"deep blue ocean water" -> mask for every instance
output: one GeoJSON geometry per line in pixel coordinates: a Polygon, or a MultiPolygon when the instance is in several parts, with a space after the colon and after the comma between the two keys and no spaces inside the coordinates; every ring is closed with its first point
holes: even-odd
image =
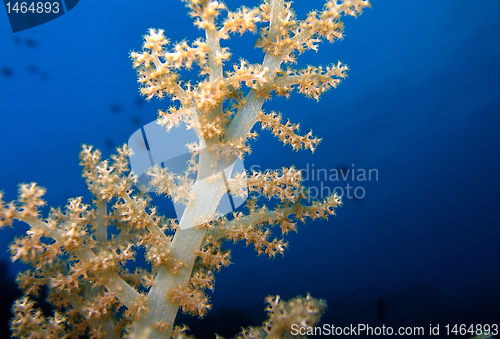
{"type": "MultiPolygon", "coordinates": [[[[410,1],[376,1],[359,18],[345,18],[345,39],[332,44],[322,43],[318,52],[308,52],[299,57],[299,66],[344,62],[350,67],[349,76],[338,88],[323,95],[319,102],[296,93],[288,100],[278,97],[264,104],[265,111],[277,110],[293,122],[300,122],[302,133],[310,129],[323,140],[315,153],[293,151],[263,130],[245,161],[246,168],[271,169],[294,165],[310,176],[304,184],[319,195],[345,188],[344,204],[331,219],[300,225],[298,233],[286,236],[289,246],[284,256],[270,261],[242,244],[226,246],[233,251],[233,264],[217,274],[212,310],[199,329],[188,319],[194,330],[230,335],[233,328],[259,323],[264,317],[264,298],[273,293],[285,299],[307,294],[327,300],[329,307],[321,322],[338,326],[369,324],[376,326],[441,326],[441,335],[446,324],[500,324],[500,23],[500,1],[490,0],[478,2],[445,0],[436,2],[410,1]],[[335,170],[357,175],[344,180],[331,177],[335,170]],[[371,171],[372,176],[363,180],[357,174],[371,171]]],[[[82,195],[91,202],[78,165],[78,153],[82,143],[95,145],[107,156],[137,129],[155,119],[157,109],[170,107],[170,100],[146,102],[137,92],[136,76],[128,56],[131,50],[141,50],[142,37],[150,27],[163,28],[171,41],[194,40],[203,33],[194,27],[181,1],[102,1],[86,0],[56,20],[13,35],[5,11],[0,9],[0,190],[5,191],[5,200],[15,199],[18,183],[34,181],[47,188],[46,199],[51,206],[63,206],[70,197],[82,195]]],[[[248,34],[234,36],[228,43],[236,62],[240,56],[252,62],[262,61],[262,53],[252,47],[257,36],[248,34]]],[[[0,259],[7,260],[7,245],[27,228],[20,223],[14,228],[0,231],[0,259]]],[[[309,9],[322,7],[322,0],[295,1],[298,18],[303,18],[309,9]]],[[[22,266],[9,264],[2,282],[5,286],[22,266]]],[[[225,1],[230,8],[256,3],[248,1],[225,1]]],[[[195,79],[195,72],[184,75],[195,79]]]]}

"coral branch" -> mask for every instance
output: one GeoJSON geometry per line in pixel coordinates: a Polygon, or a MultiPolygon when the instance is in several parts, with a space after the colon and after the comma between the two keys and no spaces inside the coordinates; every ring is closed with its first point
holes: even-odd
{"type": "MultiPolygon", "coordinates": [[[[250,152],[249,140],[258,137],[252,130],[257,122],[295,150],[308,149],[314,152],[320,141],[310,133],[299,135],[299,124],[284,121],[280,113],[263,113],[262,106],[274,94],[288,97],[294,90],[316,100],[326,91],[337,86],[347,75],[348,67],[339,62],[329,66],[310,66],[297,70],[290,67],[305,50],[316,50],[322,38],[332,42],[343,37],[342,15],[358,16],[370,3],[365,0],[327,0],[321,11],[311,11],[304,20],[297,19],[290,0],[264,0],[260,6],[229,11],[219,0],[184,0],[197,27],[204,30],[205,36],[192,42],[182,41],[171,45],[163,30],[151,28],[144,37],[142,51],[129,53],[137,73],[140,93],[147,99],[169,97],[176,105],[158,112],[157,122],[168,131],[178,128],[194,129],[199,140],[185,145],[192,156],[182,174],[170,172],[168,168],[157,166],[148,169],[151,190],[186,207],[179,219],[162,217],[147,192],[137,189],[137,174],[130,171],[129,162],[132,151],[128,146],[119,147],[109,160],[102,160],[100,151],[84,144],[80,153],[82,173],[93,199],[88,203],[81,197],[70,199],[64,209],[51,209],[47,217],[42,217],[45,189],[34,183],[20,185],[18,200],[6,203],[0,191],[0,227],[14,226],[17,220],[30,226],[25,235],[14,240],[10,247],[12,260],[28,264],[33,268],[18,275],[17,282],[25,295],[14,304],[11,326],[14,336],[21,338],[76,338],[80,337],[156,339],[165,338],[188,338],[184,328],[174,326],[177,310],[203,317],[210,308],[209,298],[205,292],[214,288],[214,273],[230,263],[230,251],[222,248],[224,241],[244,241],[259,253],[273,257],[283,253],[288,245],[283,237],[307,219],[328,218],[342,202],[336,193],[320,201],[305,202],[308,193],[301,183],[301,172],[292,166],[274,171],[233,173],[237,162],[250,152]],[[260,34],[256,44],[264,53],[263,62],[252,64],[242,58],[228,70],[224,69],[231,56],[229,49],[220,45],[233,34],[256,33],[259,28],[260,34]],[[218,209],[221,198],[229,196],[247,199],[246,207],[232,213],[218,209]],[[46,317],[33,301],[44,288],[48,289],[48,300],[54,307],[54,314],[46,317]],[[194,82],[183,82],[180,78],[181,70],[198,67],[201,78],[194,82]],[[132,272],[126,267],[142,252],[146,262],[132,272]],[[274,228],[282,231],[279,237],[272,236],[274,228]]],[[[307,297],[284,302],[277,296],[267,298],[269,318],[262,327],[244,329],[237,338],[273,338],[290,337],[293,323],[303,327],[314,326],[327,306],[323,301],[307,297]]]]}

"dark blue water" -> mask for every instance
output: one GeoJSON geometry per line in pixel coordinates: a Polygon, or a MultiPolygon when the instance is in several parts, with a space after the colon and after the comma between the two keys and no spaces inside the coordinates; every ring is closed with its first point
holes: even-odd
{"type": "MultiPolygon", "coordinates": [[[[289,246],[284,256],[273,260],[256,256],[254,251],[241,245],[227,245],[233,252],[233,264],[217,274],[212,313],[202,323],[207,330],[225,334],[229,328],[258,323],[263,317],[264,297],[277,293],[286,299],[307,293],[327,300],[329,308],[322,322],[342,326],[365,323],[375,326],[421,326],[455,324],[500,323],[500,179],[500,2],[493,0],[478,2],[448,0],[437,2],[399,2],[377,1],[358,18],[346,18],[345,40],[331,44],[321,44],[318,52],[307,52],[299,58],[299,65],[344,62],[350,66],[349,76],[337,89],[324,94],[319,102],[294,94],[290,99],[276,98],[264,105],[265,111],[277,110],[293,122],[300,122],[302,133],[310,130],[323,139],[316,152],[295,152],[259,128],[260,138],[252,144],[253,153],[245,159],[245,167],[259,166],[262,170],[294,165],[310,175],[306,185],[320,196],[334,189],[345,190],[344,205],[331,219],[300,225],[298,233],[286,236],[289,246]],[[350,178],[334,177],[334,173],[348,173],[350,178]]],[[[0,187],[8,201],[15,198],[18,183],[35,181],[48,189],[46,199],[51,206],[63,206],[70,197],[83,195],[90,202],[76,157],[82,143],[95,145],[107,156],[136,130],[154,119],[156,109],[171,106],[170,100],[145,102],[138,94],[135,74],[127,53],[141,48],[142,37],[150,27],[163,28],[171,41],[192,40],[203,34],[192,26],[181,1],[127,2],[81,1],[70,13],[41,26],[12,35],[6,14],[0,10],[0,187]]],[[[261,51],[252,49],[256,37],[249,34],[229,40],[235,62],[241,56],[253,62],[262,61],[261,51]]],[[[1,258],[7,260],[6,245],[27,228],[18,223],[15,230],[2,230],[0,237],[1,258]]],[[[295,3],[299,17],[304,17],[310,7],[321,8],[322,0],[295,3]]],[[[252,1],[227,1],[230,9],[252,1]]],[[[15,276],[19,266],[9,266],[9,276],[15,276]]]]}

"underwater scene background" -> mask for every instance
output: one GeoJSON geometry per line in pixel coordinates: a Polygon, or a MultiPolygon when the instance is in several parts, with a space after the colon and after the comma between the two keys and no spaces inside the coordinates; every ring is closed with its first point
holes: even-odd
{"type": "MultiPolygon", "coordinates": [[[[500,324],[500,81],[500,1],[491,0],[478,2],[445,0],[430,3],[421,1],[376,1],[358,18],[345,18],[345,39],[332,44],[322,43],[318,52],[307,52],[298,58],[299,66],[345,62],[349,67],[348,77],[338,88],[323,95],[319,102],[294,93],[290,99],[276,98],[264,104],[264,111],[277,110],[293,122],[300,122],[302,133],[310,129],[323,140],[314,154],[306,150],[298,153],[283,145],[267,131],[260,131],[245,162],[246,169],[273,169],[293,165],[302,170],[312,197],[323,198],[335,189],[344,194],[343,205],[329,221],[316,221],[299,226],[299,231],[285,237],[289,244],[284,256],[269,260],[241,244],[225,244],[232,252],[233,264],[217,273],[215,291],[211,295],[213,308],[203,321],[180,315],[198,338],[235,335],[242,326],[257,325],[264,319],[264,297],[278,294],[284,299],[307,294],[327,300],[329,307],[321,322],[341,326],[364,324],[375,326],[433,326],[451,324],[500,324]]],[[[90,204],[90,197],[80,173],[78,154],[82,143],[94,145],[107,157],[119,145],[125,143],[133,132],[156,118],[156,110],[173,104],[167,100],[146,102],[138,93],[135,73],[128,55],[131,50],[140,50],[147,28],[162,28],[171,41],[194,40],[203,33],[195,28],[182,1],[81,1],[71,12],[40,26],[12,34],[5,10],[0,11],[0,186],[6,201],[16,198],[18,183],[35,182],[46,188],[48,206],[64,206],[70,197],[81,196],[90,204]]],[[[10,263],[7,249],[16,234],[26,232],[27,226],[17,223],[13,229],[0,230],[2,337],[6,336],[10,305],[19,293],[12,284],[16,274],[24,266],[10,263]]],[[[257,35],[248,34],[227,40],[235,63],[241,56],[251,62],[261,62],[263,53],[253,47],[257,35]]],[[[322,0],[297,1],[293,4],[300,19],[310,10],[322,8],[322,0]]],[[[226,0],[229,9],[257,2],[226,0]]],[[[197,81],[196,70],[181,74],[185,80],[197,81]]],[[[174,213],[170,203],[164,199],[163,213],[174,213]]]]}

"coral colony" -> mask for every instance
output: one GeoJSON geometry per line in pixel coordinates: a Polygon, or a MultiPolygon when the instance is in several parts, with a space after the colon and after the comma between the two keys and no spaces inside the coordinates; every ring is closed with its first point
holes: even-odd
{"type": "MultiPolygon", "coordinates": [[[[301,183],[301,172],[293,167],[264,172],[233,171],[234,163],[250,151],[248,141],[258,136],[252,129],[257,122],[295,150],[304,149],[315,150],[320,140],[310,133],[298,135],[298,125],[283,121],[280,113],[262,111],[263,103],[274,95],[289,97],[293,90],[315,99],[346,77],[347,66],[340,64],[296,69],[292,67],[298,56],[306,50],[316,50],[322,38],[332,42],[343,37],[342,15],[356,16],[371,4],[365,0],[327,0],[322,10],[309,12],[304,20],[297,19],[289,1],[266,0],[254,8],[243,7],[231,12],[222,2],[211,0],[185,0],[195,24],[206,36],[191,43],[183,41],[170,47],[163,30],[150,29],[145,37],[142,51],[131,53],[141,92],[147,99],[169,97],[176,106],[158,112],[157,123],[169,131],[175,128],[191,129],[199,140],[187,145],[190,155],[185,172],[174,173],[164,166],[153,166],[148,170],[149,188],[138,186],[138,176],[130,168],[131,147],[124,145],[108,160],[102,160],[100,151],[84,144],[80,154],[82,174],[94,199],[87,205],[80,197],[70,199],[64,209],[51,209],[46,219],[40,215],[45,189],[33,183],[19,185],[19,199],[8,203],[0,200],[0,226],[12,226],[14,220],[25,222],[30,228],[23,237],[15,239],[10,248],[12,260],[29,264],[32,268],[18,275],[17,282],[25,295],[14,303],[11,329],[16,338],[77,338],[82,335],[98,338],[189,338],[184,326],[173,324],[178,310],[201,317],[211,308],[205,291],[214,287],[214,273],[230,263],[230,252],[220,250],[225,241],[243,241],[252,245],[258,253],[273,257],[285,250],[287,242],[271,235],[271,228],[280,229],[284,236],[307,219],[326,218],[342,203],[336,193],[323,200],[307,202],[301,183]],[[230,52],[220,44],[234,33],[260,32],[256,44],[265,54],[262,64],[251,64],[242,59],[229,67],[230,52]],[[152,190],[185,207],[180,218],[168,218],[159,214],[148,193],[152,190]],[[229,189],[233,196],[249,196],[241,210],[223,215],[216,208],[229,189]],[[48,290],[47,301],[55,308],[52,316],[42,313],[33,300],[45,286],[48,290]],[[124,265],[135,258],[137,249],[142,249],[149,265],[129,272],[124,265]],[[200,78],[197,83],[181,81],[178,70],[199,67],[200,78]],[[260,197],[278,197],[280,203],[267,207],[260,197]]],[[[268,319],[262,326],[243,329],[237,338],[275,338],[292,336],[292,326],[308,327],[317,323],[326,307],[325,302],[308,296],[287,301],[271,295],[267,300],[268,319]]]]}

